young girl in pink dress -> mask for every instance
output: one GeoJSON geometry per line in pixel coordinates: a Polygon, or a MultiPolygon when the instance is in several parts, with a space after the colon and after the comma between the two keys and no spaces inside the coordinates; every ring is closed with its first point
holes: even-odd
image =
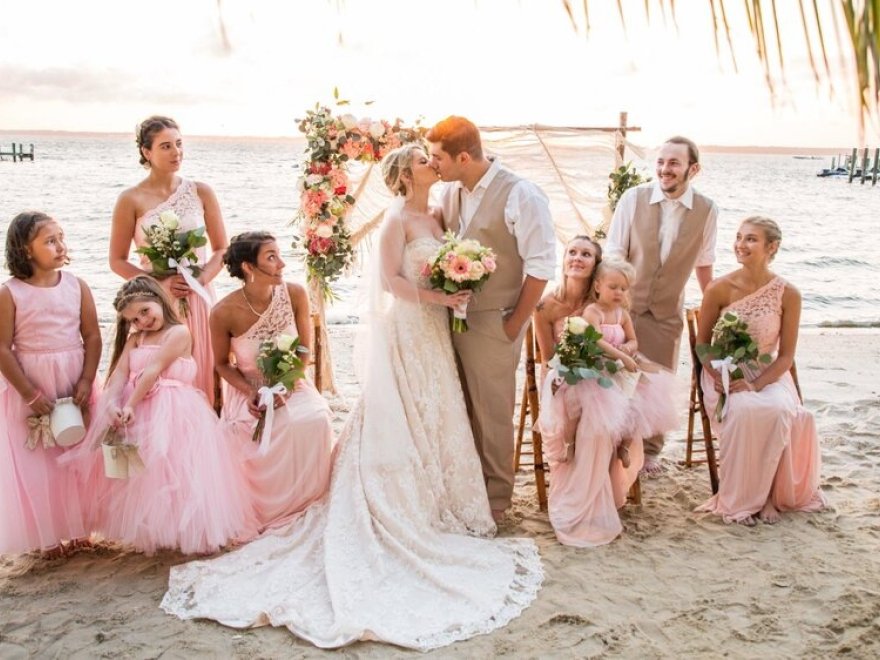
{"type": "Polygon", "coordinates": [[[211,257],[207,260],[204,248],[197,249],[199,273],[197,279],[207,294],[208,302],[191,289],[180,274],[163,279],[162,285],[174,300],[185,299],[189,308],[184,320],[193,338],[192,354],[197,366],[195,385],[204,392],[213,404],[214,376],[208,317],[215,296],[210,283],[222,268],[222,258],[228,243],[220,208],[214,193],[207,184],[182,178],[177,175],[184,157],[182,138],[177,123],[168,117],[152,116],[139,125],[136,138],[141,164],[149,170],[148,176],[135,186],[121,193],[114,208],[109,247],[109,264],[112,270],[126,279],[151,272],[150,261],[141,255],[140,267],[128,262],[132,241],[138,248],[148,245],[143,228],[157,223],[160,213],[172,210],[180,219],[180,230],[187,231],[203,226],[211,247],[211,257]]]}
{"type": "MultiPolygon", "coordinates": [[[[598,344],[609,357],[619,361],[628,374],[638,374],[638,381],[627,407],[628,423],[617,449],[617,455],[625,469],[631,466],[630,450],[632,438],[643,438],[662,434],[677,428],[678,418],[675,397],[677,387],[674,375],[660,368],[638,352],[638,344],[632,320],[626,308],[628,301],[628,292],[635,277],[635,268],[627,262],[619,259],[605,259],[597,270],[594,284],[596,301],[585,308],[583,318],[603,335],[598,344]]],[[[618,383],[622,384],[627,375],[622,371],[618,383]]]]}
{"type": "Polygon", "coordinates": [[[116,338],[106,386],[99,403],[97,416],[86,437],[87,449],[99,447],[109,427],[116,428],[124,443],[136,446],[145,470],[126,479],[109,479],[92,471],[87,481],[100,483],[95,526],[107,538],[129,544],[148,554],[161,548],[178,549],[185,554],[214,552],[232,540],[249,538],[257,526],[236,451],[223,434],[220,423],[202,392],[193,386],[197,368],[191,354],[192,339],[186,327],[179,320],[167,295],[153,278],[139,275],[122,286],[113,303],[118,314],[116,338]]]}
{"type": "MultiPolygon", "coordinates": [[[[701,308],[698,342],[709,344],[718,318],[728,312],[734,312],[744,321],[761,354],[770,354],[774,361],[755,370],[744,366],[745,378],[730,381],[728,409],[720,422],[712,415],[713,430],[719,437],[719,488],[717,493],[698,509],[720,515],[724,521],[752,525],[759,519],[767,523],[776,523],[782,511],[819,511],[825,506],[825,498],[819,488],[821,458],[818,438],[812,414],[803,407],[791,374],[797,341],[802,297],[796,288],[770,270],[769,266],[780,246],[782,235],[775,221],[762,217],[750,217],[743,221],[737,233],[734,248],[740,269],[715,280],[707,287],[701,308]]],[[[723,387],[721,377],[710,363],[705,363],[701,379],[707,410],[714,410],[723,387]]]]}
{"type": "Polygon", "coordinates": [[[331,413],[326,401],[308,380],[301,380],[294,390],[276,398],[272,432],[268,451],[262,456],[252,439],[258,415],[258,389],[265,383],[256,363],[261,343],[284,334],[299,338],[303,347],[312,348],[312,331],[308,295],[303,286],[282,281],[284,265],[275,237],[265,232],[248,232],[233,238],[224,259],[231,276],[242,280],[242,288],[223,298],[212,311],[210,321],[217,370],[226,383],[222,419],[232,441],[240,446],[245,457],[243,468],[261,528],[276,526],[305,509],[324,494],[329,486],[332,442],[331,413]]]}
{"type": "Polygon", "coordinates": [[[26,212],[15,216],[8,229],[6,240],[6,262],[12,277],[0,289],[0,462],[0,554],[39,550],[55,556],[63,550],[62,541],[84,539],[89,536],[74,476],[57,462],[63,448],[29,443],[29,425],[39,417],[49,415],[57,398],[72,397],[88,420],[101,347],[99,326],[91,291],[83,281],[60,269],[69,262],[63,231],[59,223],[44,213],[26,212]]]}

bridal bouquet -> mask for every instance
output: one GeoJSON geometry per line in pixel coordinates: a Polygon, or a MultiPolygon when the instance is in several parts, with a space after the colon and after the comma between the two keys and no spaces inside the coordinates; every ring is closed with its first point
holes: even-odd
{"type": "Polygon", "coordinates": [[[262,342],[256,362],[266,384],[258,389],[259,396],[258,405],[264,407],[253,435],[253,441],[260,442],[259,454],[263,455],[267,452],[271,436],[274,416],[274,395],[283,395],[292,391],[299,380],[305,377],[305,365],[300,355],[308,353],[308,349],[300,344],[299,339],[282,333],[274,339],[262,342]]]}
{"type": "Polygon", "coordinates": [[[759,363],[768,364],[773,360],[769,354],[759,354],[757,345],[748,332],[748,324],[734,312],[726,312],[715,323],[710,344],[700,344],[695,347],[698,358],[705,363],[708,359],[712,367],[721,373],[723,391],[718,401],[715,412],[716,419],[720,422],[726,413],[728,406],[730,381],[744,378],[743,368],[756,368],[759,363]]]}
{"type": "Polygon", "coordinates": [[[547,364],[557,371],[557,377],[551,386],[554,394],[563,383],[573,385],[583,380],[595,379],[602,388],[610,388],[613,384],[611,377],[619,371],[618,363],[607,358],[598,344],[603,335],[580,316],[567,317],[559,340],[554,348],[555,354],[547,364]]]}
{"type": "MultiPolygon", "coordinates": [[[[495,254],[491,249],[483,246],[476,240],[468,239],[460,239],[450,232],[444,235],[445,242],[439,249],[432,261],[425,264],[422,273],[429,281],[433,289],[438,289],[450,294],[465,290],[478,291],[496,269],[495,254]]],[[[453,309],[452,328],[453,332],[465,332],[468,328],[466,318],[466,305],[453,309]]]]}
{"type": "MultiPolygon", "coordinates": [[[[168,210],[161,213],[157,223],[142,228],[149,244],[136,249],[137,253],[145,255],[151,263],[153,275],[158,278],[164,278],[174,274],[180,274],[191,288],[211,305],[210,297],[196,278],[201,271],[195,249],[207,244],[204,227],[186,231],[179,231],[180,219],[174,211],[168,210]]],[[[185,298],[179,298],[179,310],[182,316],[188,316],[188,304],[185,298]]]]}

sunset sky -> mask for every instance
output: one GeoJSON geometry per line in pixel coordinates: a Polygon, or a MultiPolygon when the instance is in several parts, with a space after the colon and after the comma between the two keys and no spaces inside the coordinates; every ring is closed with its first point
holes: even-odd
{"type": "MultiPolygon", "coordinates": [[[[624,33],[615,2],[589,2],[591,32],[576,31],[557,0],[440,0],[272,2],[268,0],[159,0],[135,3],[117,0],[31,0],[0,3],[0,129],[42,129],[129,132],[142,117],[158,112],[176,117],[186,134],[291,136],[297,133],[294,119],[317,101],[331,102],[334,85],[352,102],[355,114],[433,121],[452,113],[466,115],[481,125],[542,124],[579,126],[616,125],[618,110],[628,110],[631,122],[644,127],[636,141],[652,146],[671,133],[683,133],[703,144],[855,147],[859,137],[851,80],[841,72],[830,13],[826,21],[832,66],[837,70],[834,96],[813,81],[796,3],[778,3],[786,56],[786,80],[773,101],[757,59],[740,2],[728,3],[740,73],[735,75],[725,43],[716,56],[707,3],[678,3],[677,28],[657,14],[648,28],[642,2],[628,2],[627,29],[624,33]],[[229,47],[224,45],[221,15],[229,47]],[[357,103],[374,99],[369,108],[357,103]]],[[[866,134],[869,146],[879,142],[875,125],[866,134]]]]}

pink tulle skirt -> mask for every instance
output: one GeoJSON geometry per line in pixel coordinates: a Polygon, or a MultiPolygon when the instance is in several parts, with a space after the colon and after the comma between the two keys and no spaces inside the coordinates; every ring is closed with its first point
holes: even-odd
{"type": "Polygon", "coordinates": [[[270,444],[266,455],[258,455],[258,444],[252,440],[257,420],[248,412],[246,396],[234,387],[225,387],[222,420],[230,441],[237,444],[244,459],[243,468],[249,493],[261,528],[278,526],[304,510],[323,495],[329,486],[331,462],[332,434],[330,410],[326,401],[309,381],[300,381],[285,405],[275,410],[270,444]]]}
{"type": "Polygon", "coordinates": [[[655,373],[642,372],[641,378],[633,396],[629,401],[628,432],[631,436],[650,437],[666,433],[679,428],[679,412],[682,408],[683,400],[679,395],[680,387],[674,374],[662,370],[655,373]]]}
{"type": "MultiPolygon", "coordinates": [[[[76,480],[67,468],[59,464],[59,458],[72,450],[58,447],[28,449],[26,445],[28,434],[27,417],[33,413],[15,389],[0,376],[0,492],[3,496],[0,511],[0,553],[17,553],[54,548],[62,541],[87,537],[88,531],[81,502],[91,494],[79,492],[76,480]]],[[[51,352],[20,352],[15,354],[26,375],[50,400],[71,396],[82,371],[84,355],[82,349],[51,352]]],[[[96,386],[92,395],[98,396],[96,386]]]]}
{"type": "Polygon", "coordinates": [[[191,386],[175,380],[160,378],[150,394],[136,406],[133,423],[124,430],[125,443],[136,445],[145,470],[126,479],[109,479],[104,474],[102,459],[96,467],[93,455],[101,455],[100,441],[108,425],[107,412],[110,402],[102,399],[99,416],[86,438],[88,445],[77,459],[83,486],[98,492],[95,504],[87,513],[94,529],[109,539],[132,545],[138,550],[150,554],[159,549],[177,549],[186,554],[210,554],[232,541],[248,539],[256,533],[257,525],[242,469],[240,453],[223,432],[219,421],[202,393],[191,386]]]}
{"type": "Polygon", "coordinates": [[[558,539],[562,544],[580,547],[592,547],[609,543],[622,532],[618,509],[625,504],[627,492],[636,479],[643,463],[642,437],[630,435],[629,400],[618,387],[603,388],[595,381],[582,381],[574,386],[562,385],[554,395],[551,388],[553,371],[543,385],[538,425],[543,437],[544,451],[550,463],[549,518],[558,539]],[[616,455],[616,448],[625,437],[630,437],[630,466],[625,469],[616,455]]]}

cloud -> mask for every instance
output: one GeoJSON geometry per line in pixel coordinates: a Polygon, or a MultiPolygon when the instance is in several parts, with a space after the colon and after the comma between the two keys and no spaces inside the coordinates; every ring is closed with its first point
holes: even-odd
{"type": "Polygon", "coordinates": [[[0,96],[11,98],[18,97],[28,100],[59,100],[76,103],[85,102],[118,102],[122,100],[134,102],[193,104],[226,100],[219,95],[199,90],[187,89],[181,85],[169,84],[169,78],[156,75],[155,81],[145,80],[146,77],[123,72],[115,68],[92,69],[82,69],[67,67],[32,68],[25,65],[1,65],[0,70],[0,96]]]}

